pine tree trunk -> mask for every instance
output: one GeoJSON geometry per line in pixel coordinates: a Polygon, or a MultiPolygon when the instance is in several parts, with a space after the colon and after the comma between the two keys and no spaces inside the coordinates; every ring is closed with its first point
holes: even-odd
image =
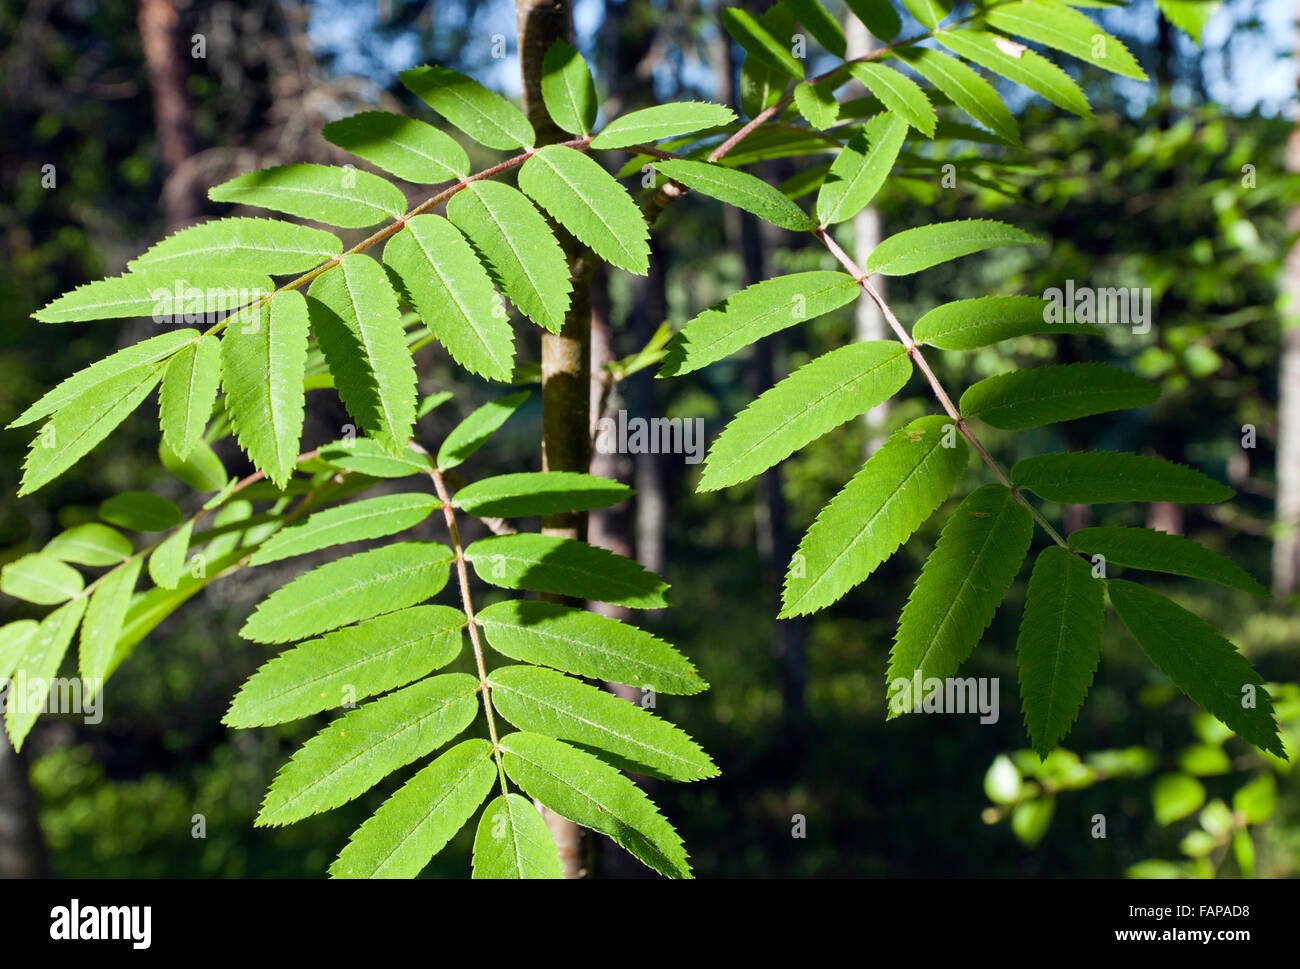
{"type": "Polygon", "coordinates": [[[199,215],[199,202],[191,188],[171,178],[194,151],[193,117],[187,90],[187,68],[177,7],[173,0],[139,0],[138,24],[152,95],[155,131],[162,166],[168,178],[163,190],[162,205],[169,232],[183,226],[199,215]]]}
{"type": "MultiPolygon", "coordinates": [[[[1282,284],[1285,295],[1285,307],[1280,338],[1277,416],[1276,478],[1277,492],[1275,514],[1277,529],[1273,550],[1273,593],[1280,598],[1290,596],[1300,589],[1300,241],[1292,247],[1285,261],[1282,284]]],[[[1300,127],[1291,134],[1286,153],[1286,166],[1289,172],[1300,172],[1300,127]]],[[[1291,211],[1288,222],[1289,232],[1300,231],[1300,207],[1291,211]]]]}

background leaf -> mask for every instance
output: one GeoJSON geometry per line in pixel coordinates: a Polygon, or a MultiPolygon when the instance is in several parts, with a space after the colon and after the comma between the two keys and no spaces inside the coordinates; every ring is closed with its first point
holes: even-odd
{"type": "Polygon", "coordinates": [[[1233,490],[1195,470],[1179,464],[1155,458],[1122,452],[1087,451],[1041,455],[1025,459],[1012,466],[1012,481],[1051,501],[1084,504],[1136,501],[1146,502],[1213,503],[1225,501],[1233,496],[1233,490]]]}

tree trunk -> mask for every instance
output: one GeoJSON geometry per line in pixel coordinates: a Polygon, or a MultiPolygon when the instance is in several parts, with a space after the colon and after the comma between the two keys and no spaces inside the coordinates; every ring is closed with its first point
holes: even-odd
{"type": "Polygon", "coordinates": [[[24,757],[14,751],[5,738],[0,738],[0,878],[35,878],[48,876],[47,861],[43,838],[38,824],[35,801],[30,786],[24,757]]]}
{"type": "MultiPolygon", "coordinates": [[[[1273,551],[1273,593],[1280,598],[1290,596],[1300,589],[1300,241],[1290,250],[1285,261],[1282,284],[1284,292],[1284,308],[1280,338],[1277,415],[1276,478],[1277,491],[1275,514],[1277,528],[1273,551]]],[[[1286,167],[1289,172],[1300,172],[1300,127],[1291,133],[1286,152],[1286,167]]],[[[1291,232],[1300,231],[1300,208],[1294,208],[1289,215],[1288,228],[1291,232]]]]}
{"type": "MultiPolygon", "coordinates": [[[[543,412],[542,466],[544,470],[586,472],[590,464],[589,404],[590,388],[590,281],[594,263],[575,238],[552,223],[568,260],[573,289],[569,310],[559,334],[543,333],[541,356],[543,412]]],[[[572,40],[572,8],[569,0],[516,0],[523,108],[533,126],[539,146],[565,140],[569,137],[550,120],[541,93],[542,61],[547,50],[558,39],[572,40]]],[[[582,828],[539,805],[558,847],[566,878],[587,877],[590,846],[582,828]]],[[[586,514],[574,513],[543,517],[543,534],[585,540],[587,528],[586,514]]]]}
{"type": "Polygon", "coordinates": [[[162,195],[162,205],[169,232],[183,226],[199,214],[199,202],[189,187],[170,178],[194,152],[193,118],[187,90],[187,67],[177,8],[173,0],[139,0],[138,25],[152,95],[156,134],[161,162],[167,178],[162,195]]]}

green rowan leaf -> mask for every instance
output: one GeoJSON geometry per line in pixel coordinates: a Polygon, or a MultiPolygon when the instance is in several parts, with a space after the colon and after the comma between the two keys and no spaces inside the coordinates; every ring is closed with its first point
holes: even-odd
{"type": "Polygon", "coordinates": [[[400,493],[361,500],[314,513],[301,523],[283,529],[266,541],[250,560],[251,565],[258,566],[341,544],[384,537],[404,531],[424,521],[441,504],[434,496],[417,493],[400,493]]]}
{"type": "Polygon", "coordinates": [[[491,745],[484,739],[470,739],[450,749],[410,779],[351,835],[349,842],[329,869],[332,878],[414,878],[467,822],[492,789],[498,775],[491,757],[491,745]]]}
{"type": "Polygon", "coordinates": [[[568,264],[563,251],[542,215],[528,198],[517,190],[500,182],[480,181],[472,184],[452,198],[447,204],[447,217],[471,242],[510,301],[527,317],[550,332],[559,332],[569,306],[571,287],[568,264]]]}
{"type": "Polygon", "coordinates": [[[564,870],[556,844],[540,813],[531,802],[517,794],[507,794],[495,798],[484,810],[477,829],[472,858],[472,878],[489,879],[564,878],[564,870]]]}
{"type": "Polygon", "coordinates": [[[479,517],[520,517],[582,511],[618,504],[632,495],[632,489],[617,481],[580,473],[559,471],[497,475],[467,485],[457,492],[455,502],[462,510],[479,517]]]}
{"type": "Polygon", "coordinates": [[[1124,527],[1093,527],[1074,531],[1069,537],[1070,547],[1090,555],[1101,554],[1107,562],[1129,567],[1208,580],[1262,597],[1268,597],[1269,593],[1262,585],[1230,559],[1211,550],[1188,538],[1146,528],[1124,527]]]}
{"type": "Polygon", "coordinates": [[[505,381],[511,377],[514,353],[514,336],[507,315],[489,276],[470,245],[452,223],[436,215],[420,215],[409,221],[405,231],[394,236],[384,247],[384,264],[397,275],[426,326],[463,368],[491,379],[505,381]]]}
{"type": "Polygon", "coordinates": [[[122,631],[133,593],[143,566],[142,558],[131,558],[103,577],[90,599],[81,630],[79,654],[79,668],[81,677],[88,684],[94,685],[107,678],[117,642],[122,631]]]}
{"type": "Polygon", "coordinates": [[[905,347],[896,341],[872,341],[850,344],[828,352],[790,375],[757,398],[724,429],[710,449],[697,491],[710,491],[748,480],[838,426],[892,397],[906,382],[912,371],[905,347]]]}
{"type": "Polygon", "coordinates": [[[882,41],[889,41],[897,35],[901,29],[901,21],[890,0],[845,0],[845,4],[868,29],[873,36],[882,41]]]}
{"type": "Polygon", "coordinates": [[[552,44],[544,56],[540,83],[544,103],[552,120],[562,129],[576,135],[587,135],[595,122],[599,107],[599,101],[589,68],[577,50],[565,40],[559,39],[552,44]]]}
{"type": "Polygon", "coordinates": [[[1094,577],[1088,563],[1056,545],[1044,549],[1036,559],[1029,583],[1026,603],[1016,647],[1026,731],[1036,752],[1044,758],[1068,732],[1083,703],[1100,660],[1104,621],[1103,581],[1094,577]]]}
{"type": "Polygon", "coordinates": [[[386,614],[303,643],[280,654],[258,669],[242,686],[221,722],[233,727],[248,728],[292,721],[400,687],[450,663],[460,653],[465,617],[459,610],[440,605],[421,605],[386,614]]]}
{"type": "Polygon", "coordinates": [[[1087,504],[1136,501],[1140,502],[1217,503],[1231,498],[1235,492],[1230,488],[1189,467],[1160,459],[1123,452],[1098,452],[1094,451],[1040,455],[1022,460],[1011,469],[1013,483],[1031,490],[1047,500],[1066,503],[1087,504]]]}
{"type": "Polygon", "coordinates": [[[415,420],[416,376],[395,293],[379,263],[364,254],[346,255],[337,269],[321,276],[310,287],[307,303],[311,324],[333,376],[340,397],[358,424],[398,456],[405,451],[415,420]]]}
{"type": "Polygon", "coordinates": [[[44,553],[65,562],[98,567],[116,565],[130,556],[133,551],[132,544],[127,538],[108,526],[93,522],[75,526],[61,533],[45,545],[44,553]]]}
{"type": "Polygon", "coordinates": [[[44,426],[31,445],[23,467],[23,475],[18,493],[19,497],[32,493],[56,478],[88,453],[129,416],[161,380],[162,368],[159,363],[146,368],[136,369],[97,384],[62,405],[44,426]]]}
{"type": "Polygon", "coordinates": [[[196,317],[213,318],[263,297],[273,290],[270,279],[263,273],[232,269],[197,268],[182,272],[172,266],[145,267],[138,271],[85,284],[59,297],[32,315],[45,324],[152,316],[156,322],[195,322],[196,317]]]}
{"type": "Polygon", "coordinates": [[[225,488],[233,485],[234,479],[229,477],[224,466],[210,445],[201,439],[195,442],[184,459],[177,456],[164,438],[159,445],[159,459],[167,470],[193,489],[200,492],[220,492],[225,488]]]}
{"type": "Polygon", "coordinates": [[[476,617],[491,646],[500,653],[518,661],[548,666],[565,672],[654,690],[658,693],[691,695],[703,691],[708,686],[689,661],[669,645],[648,632],[609,617],[553,603],[527,600],[505,600],[482,610],[476,617]]]}
{"type": "Polygon", "coordinates": [[[959,257],[1002,246],[1024,244],[1039,244],[1043,241],[1012,226],[993,220],[970,219],[932,224],[902,231],[882,241],[867,258],[866,272],[894,276],[909,275],[959,257]]]}
{"type": "Polygon", "coordinates": [[[1112,72],[1139,80],[1147,80],[1147,75],[1124,45],[1085,15],[1067,6],[1029,0],[990,8],[985,14],[986,22],[997,29],[1045,45],[1112,72]]]}
{"type": "Polygon", "coordinates": [[[145,532],[167,531],[179,525],[184,517],[179,507],[174,503],[150,492],[138,491],[129,491],[109,498],[102,502],[99,511],[99,516],[103,521],[129,530],[145,532]]]}
{"type": "Polygon", "coordinates": [[[505,771],[522,789],[562,817],[610,837],[651,868],[668,877],[691,878],[687,856],[677,833],[633,782],[597,758],[557,740],[534,733],[516,732],[501,738],[505,771]]]}
{"type": "Polygon", "coordinates": [[[142,376],[152,374],[161,369],[158,364],[199,338],[200,333],[192,328],[160,334],[129,346],[68,377],[30,406],[7,427],[12,428],[28,425],[54,414],[78,398],[93,399],[92,395],[111,401],[111,396],[103,393],[103,389],[111,381],[115,387],[121,386],[119,379],[134,373],[142,376]]]}
{"type": "Polygon", "coordinates": [[[900,51],[898,56],[914,70],[932,84],[975,120],[1008,143],[1019,144],[1020,138],[1017,123],[993,87],[971,68],[960,61],[935,49],[916,47],[900,51]]]}
{"type": "Polygon", "coordinates": [[[564,674],[539,667],[518,665],[498,668],[489,675],[493,703],[500,714],[517,727],[554,738],[606,750],[677,781],[694,781],[718,775],[718,768],[701,748],[680,729],[631,703],[564,674]]]}
{"type": "Polygon", "coordinates": [[[537,534],[522,533],[481,539],[470,545],[465,554],[482,580],[498,587],[566,595],[637,608],[661,608],[669,605],[664,595],[668,587],[658,576],[644,569],[635,561],[581,541],[537,534]]]}
{"type": "Polygon", "coordinates": [[[52,605],[62,603],[80,594],[84,586],[84,580],[80,572],[50,554],[42,552],[25,555],[5,565],[0,571],[0,590],[6,594],[35,604],[52,605]]]}
{"type": "Polygon", "coordinates": [[[160,392],[160,425],[171,449],[178,457],[185,458],[200,439],[215,402],[220,378],[220,343],[215,336],[205,335],[197,341],[184,347],[172,358],[165,371],[160,392]]]}
{"type": "Polygon", "coordinates": [[[853,136],[832,163],[818,195],[816,203],[817,220],[823,227],[850,219],[868,205],[879,192],[895,163],[906,137],[908,126],[898,115],[885,113],[873,118],[853,136]]]}
{"type": "Polygon", "coordinates": [[[25,619],[9,622],[0,628],[0,682],[7,681],[15,670],[24,652],[38,630],[39,625],[35,620],[25,619]]]}
{"type": "Polygon", "coordinates": [[[541,149],[524,164],[518,174],[518,187],[604,261],[637,274],[646,275],[649,264],[649,230],[639,208],[623,187],[591,158],[569,147],[552,145],[541,149]]]}
{"type": "Polygon", "coordinates": [[[727,125],[735,120],[736,114],[726,106],[705,102],[673,102],[633,111],[614,119],[592,139],[591,147],[595,149],[610,149],[623,148],[727,125]]]}
{"type": "Polygon", "coordinates": [[[1084,92],[1068,74],[1048,59],[1024,46],[999,35],[979,30],[944,30],[936,36],[941,43],[962,57],[1027,88],[1060,107],[1085,118],[1092,117],[1092,112],[1084,92]]]}
{"type": "Polygon", "coordinates": [[[966,350],[975,349],[1019,336],[1034,334],[1083,334],[1100,335],[1102,330],[1086,324],[1056,324],[1045,321],[1045,312],[1049,302],[1038,297],[1020,296],[1002,296],[960,300],[938,306],[921,317],[912,330],[915,340],[946,350],[966,350]]]}
{"type": "Polygon", "coordinates": [[[962,396],[959,407],[965,417],[977,417],[996,428],[1021,430],[1113,411],[1146,406],[1158,399],[1160,393],[1158,385],[1118,368],[1099,363],[1076,363],[1020,370],[984,379],[971,386],[962,396]]]}
{"type": "Polygon", "coordinates": [[[149,575],[157,587],[165,589],[174,589],[178,584],[185,569],[189,544],[193,526],[193,519],[188,519],[174,532],[156,548],[149,558],[148,567],[149,575]]]}
{"type": "Polygon", "coordinates": [[[321,131],[326,140],[402,179],[421,184],[434,184],[463,178],[470,172],[470,161],[463,148],[449,135],[422,121],[383,111],[369,111],[326,124],[321,131]]]}
{"type": "Polygon", "coordinates": [[[204,222],[181,230],[162,240],[128,263],[128,268],[134,272],[145,270],[168,270],[183,274],[196,266],[208,269],[230,269],[270,275],[288,275],[307,271],[340,254],[343,245],[336,236],[326,231],[279,220],[247,217],[230,217],[204,222]]]}
{"type": "Polygon", "coordinates": [[[655,166],[663,175],[706,195],[750,212],[777,226],[795,231],[806,231],[816,227],[816,223],[804,211],[775,188],[757,177],[720,165],[704,162],[679,159],[655,162],[655,166]]]}
{"type": "Polygon", "coordinates": [[[330,723],[301,747],[276,775],[254,824],[261,827],[285,825],[349,802],[396,769],[432,752],[458,735],[472,722],[477,711],[478,681],[465,673],[436,675],[362,706],[330,723]]]}
{"type": "MultiPolygon", "coordinates": [[[[86,609],[88,597],[79,597],[64,604],[47,615],[30,638],[16,666],[15,672],[21,671],[29,681],[36,680],[47,682],[57,675],[60,665],[86,609]]],[[[15,751],[21,751],[24,740],[42,711],[45,705],[8,703],[5,712],[5,727],[15,751]]]]}
{"type": "Polygon", "coordinates": [[[452,552],[440,543],[401,542],[351,555],[321,566],[291,581],[261,602],[239,633],[253,642],[280,643],[300,639],[420,603],[436,594],[446,584],[452,552]]]}
{"type": "Polygon", "coordinates": [[[209,190],[210,200],[265,208],[339,227],[362,228],[402,216],[406,210],[406,200],[400,190],[379,176],[359,169],[308,163],[273,167],[241,175],[209,190]]]}
{"type": "Polygon", "coordinates": [[[992,484],[980,487],[958,505],[927,560],[901,614],[886,678],[890,695],[890,717],[910,711],[920,704],[910,689],[917,673],[922,683],[931,678],[945,679],[954,675],[974,650],[1024,561],[1033,537],[1033,520],[1028,510],[1004,486],[992,484]],[[907,689],[895,688],[902,680],[907,689]]]}
{"type": "Polygon", "coordinates": [[[811,613],[835,602],[883,563],[945,501],[967,464],[967,445],[947,416],[929,416],[915,420],[892,435],[821,512],[801,542],[786,577],[780,618],[811,613]]]}
{"type": "Polygon", "coordinates": [[[378,441],[367,438],[354,438],[347,442],[321,448],[321,459],[334,467],[366,476],[384,478],[396,478],[417,475],[427,475],[433,467],[426,457],[408,449],[400,455],[394,455],[378,441]]]}
{"type": "Polygon", "coordinates": [[[800,23],[829,53],[841,58],[845,56],[847,42],[843,29],[818,0],[785,0],[785,5],[800,23]]]}
{"type": "Polygon", "coordinates": [[[928,137],[934,137],[937,116],[933,107],[918,84],[895,69],[873,62],[850,63],[850,73],[873,95],[881,101],[888,110],[902,118],[909,124],[928,137]]]}
{"type": "Polygon", "coordinates": [[[788,36],[776,36],[770,32],[770,26],[743,9],[735,7],[722,7],[721,12],[723,26],[728,34],[752,57],[759,59],[771,67],[777,68],[797,80],[802,81],[804,76],[802,64],[794,57],[789,48],[790,40],[788,36]]]}
{"type": "Polygon", "coordinates": [[[757,340],[793,325],[822,315],[851,302],[859,293],[858,283],[843,272],[810,271],[773,278],[754,284],[722,301],[689,321],[670,343],[658,376],[678,376],[697,370],[729,355],[757,340]]]}
{"type": "Polygon", "coordinates": [[[221,366],[226,406],[236,438],[255,466],[282,489],[288,482],[296,463],[304,422],[304,396],[303,383],[306,367],[309,326],[307,299],[298,291],[286,291],[261,308],[245,311],[232,321],[221,342],[221,366]]]}
{"type": "Polygon", "coordinates": [[[527,147],[535,142],[534,130],[523,113],[506,99],[459,72],[437,65],[426,65],[401,72],[400,78],[403,85],[454,126],[487,147],[505,150],[527,147]]]}
{"type": "Polygon", "coordinates": [[[795,86],[793,96],[795,105],[809,125],[819,130],[825,130],[835,124],[838,118],[839,105],[830,87],[824,84],[815,85],[808,82],[802,82],[795,86]]]}
{"type": "Polygon", "coordinates": [[[529,391],[521,391],[482,405],[469,415],[449,433],[438,452],[436,461],[438,469],[444,471],[459,465],[482,446],[518,409],[530,396],[529,391]]]}
{"type": "MultiPolygon", "coordinates": [[[[790,83],[790,76],[784,68],[773,66],[767,59],[747,55],[743,61],[740,72],[742,109],[752,118],[779,103],[790,83]]],[[[794,19],[788,7],[783,3],[774,3],[758,17],[758,23],[769,36],[775,38],[786,37],[792,40],[795,27],[794,19]]],[[[742,164],[733,158],[732,164],[742,164]]]]}
{"type": "Polygon", "coordinates": [[[1199,45],[1204,28],[1213,15],[1220,9],[1221,5],[1217,0],[1157,0],[1157,6],[1167,19],[1181,30],[1186,33],[1199,45]]]}
{"type": "Polygon", "coordinates": [[[902,0],[904,6],[923,26],[934,29],[950,11],[952,6],[951,0],[902,0]]]}
{"type": "Polygon", "coordinates": [[[1274,718],[1272,701],[1262,678],[1245,657],[1211,625],[1169,599],[1142,586],[1114,578],[1106,584],[1112,605],[1148,657],[1179,689],[1234,732],[1258,748],[1283,758],[1287,756],[1274,718]]]}

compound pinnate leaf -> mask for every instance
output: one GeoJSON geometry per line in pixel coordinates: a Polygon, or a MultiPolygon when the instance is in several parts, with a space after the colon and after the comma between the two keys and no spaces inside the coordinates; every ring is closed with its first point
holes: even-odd
{"type": "Polygon", "coordinates": [[[1072,548],[1090,555],[1101,554],[1107,562],[1129,567],[1208,580],[1265,598],[1270,594],[1262,585],[1230,559],[1188,538],[1147,528],[1127,527],[1091,527],[1070,533],[1069,542],[1072,548]]]}
{"type": "Polygon", "coordinates": [[[778,277],[757,283],[729,297],[689,321],[670,343],[659,373],[660,377],[677,376],[697,370],[727,356],[759,339],[801,322],[820,316],[852,301],[860,291],[853,277],[841,272],[811,271],[778,277]]]}
{"type": "Polygon", "coordinates": [[[359,425],[398,455],[405,451],[415,420],[416,373],[400,314],[397,297],[381,265],[363,253],[345,256],[338,268],[319,277],[310,287],[307,304],[312,328],[321,347],[341,398],[359,425]]]}
{"type": "Polygon", "coordinates": [[[293,525],[278,532],[265,542],[250,560],[250,565],[257,566],[308,553],[339,544],[389,536],[410,528],[427,518],[440,504],[434,496],[417,493],[400,493],[361,500],[314,513],[301,523],[293,525]]]}
{"type": "Polygon", "coordinates": [[[7,427],[11,428],[29,425],[62,409],[71,401],[81,398],[92,399],[95,395],[111,400],[111,395],[98,393],[97,389],[128,374],[151,375],[159,370],[158,364],[200,338],[199,331],[192,329],[185,329],[157,335],[120,350],[65,379],[30,406],[7,427]]]}
{"type": "Polygon", "coordinates": [[[466,728],[477,713],[478,680],[466,674],[454,673],[431,677],[369,703],[337,719],[305,743],[281,769],[269,789],[255,824],[259,826],[285,825],[350,801],[393,771],[439,748],[466,728]]]}
{"type": "Polygon", "coordinates": [[[400,217],[406,210],[406,200],[400,190],[377,175],[356,169],[310,163],[301,163],[270,168],[241,175],[209,190],[208,196],[211,200],[266,208],[340,227],[365,228],[386,220],[400,217]]]}
{"type": "Polygon", "coordinates": [[[975,120],[1008,143],[1019,144],[1019,130],[1015,120],[995,89],[974,70],[960,61],[935,49],[917,47],[903,50],[898,54],[909,66],[947,96],[975,120]]]}
{"type": "Polygon", "coordinates": [[[518,794],[506,794],[492,800],[481,815],[473,847],[472,874],[473,879],[527,879],[534,878],[557,879],[564,877],[564,868],[555,842],[542,816],[532,803],[518,794]]]}
{"type": "Polygon", "coordinates": [[[781,617],[808,614],[829,605],[866,578],[900,546],[947,498],[968,462],[968,447],[949,417],[931,416],[917,419],[895,433],[823,509],[802,540],[785,579],[781,617]]]}
{"type": "Polygon", "coordinates": [[[182,348],[167,366],[160,391],[160,426],[171,450],[179,458],[186,458],[201,436],[216,399],[221,374],[220,355],[221,345],[215,336],[206,335],[197,341],[182,348]]]}
{"type": "Polygon", "coordinates": [[[714,490],[750,479],[829,431],[890,398],[905,384],[912,371],[905,347],[895,341],[871,341],[847,345],[825,353],[760,395],[723,430],[710,449],[698,490],[714,490]]]}
{"type": "Polygon", "coordinates": [[[571,148],[559,144],[541,148],[521,168],[518,175],[518,187],[578,239],[605,261],[633,273],[644,275],[649,267],[649,230],[639,208],[623,187],[591,158],[571,148]]]}
{"type": "Polygon", "coordinates": [[[445,471],[458,465],[480,448],[518,409],[530,396],[529,392],[521,391],[477,408],[450,432],[440,448],[437,457],[437,468],[445,471]]]}
{"type": "Polygon", "coordinates": [[[0,590],[6,594],[36,604],[53,605],[62,603],[80,594],[84,586],[84,579],[78,571],[52,555],[42,552],[25,555],[5,565],[0,571],[0,590]]]}
{"type": "Polygon", "coordinates": [[[129,491],[107,499],[100,505],[99,516],[104,522],[134,531],[155,532],[170,530],[181,523],[184,515],[175,503],[149,492],[129,491]]]}
{"type": "Polygon", "coordinates": [[[852,137],[833,162],[816,200],[817,220],[824,226],[842,222],[854,216],[872,201],[883,185],[899,154],[907,133],[907,124],[897,114],[884,113],[872,119],[852,137]]]}
{"type": "Polygon", "coordinates": [[[1024,46],[999,35],[977,30],[945,30],[936,35],[939,42],[964,58],[1028,88],[1058,106],[1086,118],[1091,117],[1092,113],[1084,92],[1068,74],[1048,59],[1024,46]]]}
{"type": "Polygon", "coordinates": [[[674,780],[686,782],[718,775],[718,769],[704,751],[683,731],[633,703],[559,672],[535,666],[508,666],[495,669],[488,677],[493,704],[504,717],[520,729],[610,752],[674,780]]]}
{"type": "Polygon", "coordinates": [[[426,65],[401,72],[400,78],[403,85],[449,122],[486,147],[506,150],[530,146],[535,140],[534,130],[522,112],[503,97],[457,71],[437,65],[426,65]]]}
{"type": "Polygon", "coordinates": [[[1032,571],[1017,646],[1021,693],[1026,729],[1035,750],[1044,757],[1069,730],[1087,694],[1100,658],[1104,620],[1104,585],[1084,560],[1055,545],[1040,552],[1032,571]]]}
{"type": "Polygon", "coordinates": [[[1013,483],[1031,490],[1045,499],[1066,503],[1088,504],[1135,501],[1139,502],[1216,503],[1230,499],[1235,491],[1194,469],[1161,459],[1123,452],[1102,452],[1091,451],[1040,455],[1022,460],[1011,469],[1013,483]]]}
{"type": "MultiPolygon", "coordinates": [[[[47,682],[56,675],[63,658],[86,609],[88,598],[83,596],[67,602],[46,616],[28,640],[15,668],[15,674],[22,673],[28,681],[39,680],[47,682]]],[[[8,703],[5,712],[5,727],[15,750],[20,751],[24,740],[42,711],[44,704],[32,704],[8,703]]]]}
{"type": "Polygon", "coordinates": [[[1035,2],[1017,2],[989,9],[985,16],[987,23],[993,27],[1064,52],[1106,70],[1139,80],[1147,80],[1147,75],[1124,45],[1085,15],[1067,6],[1035,2]]]}
{"type": "Polygon", "coordinates": [[[1159,386],[1119,368],[1097,363],[1076,363],[1019,370],[984,379],[971,386],[962,396],[959,407],[965,417],[979,417],[994,428],[1021,430],[1112,411],[1147,406],[1159,398],[1159,386]]]}
{"type": "Polygon", "coordinates": [[[471,242],[508,298],[529,319],[551,332],[559,332],[569,305],[571,286],[568,264],[563,251],[543,216],[526,196],[511,186],[492,181],[478,181],[452,197],[447,206],[447,217],[471,242]]]}
{"type": "Polygon", "coordinates": [[[108,526],[93,522],[75,526],[63,532],[47,543],[44,552],[66,562],[99,567],[118,564],[130,556],[133,550],[131,542],[127,538],[108,526]]]}
{"type": "Polygon", "coordinates": [[[406,230],[393,237],[385,246],[383,263],[397,275],[425,324],[459,364],[467,370],[495,380],[508,380],[513,368],[514,338],[504,307],[477,255],[455,226],[437,215],[419,215],[408,222],[406,230]]]}
{"type": "Polygon", "coordinates": [[[439,592],[448,579],[451,551],[439,543],[405,542],[357,553],[319,567],[291,581],[264,600],[246,622],[239,635],[254,642],[277,643],[293,641],[420,603],[439,592]]]}
{"type": "Polygon", "coordinates": [[[975,349],[1019,336],[1034,334],[1081,334],[1100,335],[1102,331],[1095,327],[1084,324],[1051,323],[1046,320],[1046,309],[1050,304],[1042,298],[1025,296],[1000,296],[960,300],[941,305],[923,315],[913,328],[914,339],[945,350],[966,350],[975,349]]]}
{"type": "Polygon", "coordinates": [[[914,676],[922,683],[931,678],[945,679],[954,675],[978,643],[1026,556],[1033,536],[1033,520],[1028,510],[1003,485],[989,484],[977,489],[957,506],[927,560],[901,614],[886,678],[890,693],[890,716],[911,711],[920,699],[913,695],[914,676]]]}
{"type": "Polygon", "coordinates": [[[343,245],[337,237],[327,231],[274,219],[245,217],[230,217],[201,223],[179,231],[159,242],[127,264],[131,271],[168,269],[183,273],[197,266],[209,269],[237,269],[261,274],[282,275],[305,272],[340,254],[343,245]]]}
{"type": "Polygon", "coordinates": [[[142,558],[132,558],[102,578],[90,599],[81,630],[79,656],[79,670],[84,682],[93,686],[107,677],[118,639],[123,627],[128,608],[143,565],[142,558]]]}
{"type": "Polygon", "coordinates": [[[484,739],[471,739],[460,743],[443,754],[409,780],[351,835],[349,842],[328,870],[334,878],[414,878],[467,822],[492,789],[498,773],[491,759],[491,745],[484,739]]]}
{"type": "Polygon", "coordinates": [[[304,420],[304,380],[308,351],[309,323],[307,301],[298,290],[281,293],[264,306],[244,311],[232,321],[221,342],[221,366],[226,406],[236,437],[254,465],[282,489],[287,484],[296,463],[304,420]]]}
{"type": "Polygon", "coordinates": [[[565,40],[561,39],[554,42],[544,55],[540,85],[544,102],[551,119],[562,129],[576,135],[587,135],[595,121],[600,106],[590,71],[580,53],[565,40]]]}
{"type": "Polygon", "coordinates": [[[687,857],[679,835],[633,782],[597,757],[554,739],[530,732],[516,732],[500,739],[506,773],[526,792],[563,817],[612,838],[648,866],[668,877],[691,878],[687,857]]]}
{"type": "Polygon", "coordinates": [[[459,490],[455,498],[456,504],[466,512],[481,517],[520,517],[582,511],[614,505],[632,496],[632,489],[617,481],[575,472],[558,472],[547,472],[506,474],[482,479],[459,490]]]}
{"type": "Polygon", "coordinates": [[[453,660],[460,653],[465,617],[459,610],[440,605],[421,605],[380,616],[303,643],[272,659],[251,676],[239,690],[222,722],[230,726],[244,728],[287,722],[406,685],[453,660]]]}
{"type": "Polygon", "coordinates": [[[872,62],[859,62],[850,65],[850,72],[873,95],[881,101],[888,110],[902,118],[910,125],[929,137],[934,137],[937,118],[934,108],[919,85],[898,71],[886,66],[872,62]]]}
{"type": "Polygon", "coordinates": [[[482,539],[470,545],[465,554],[482,580],[498,587],[566,595],[637,608],[661,608],[669,605],[664,595],[668,585],[633,560],[577,540],[537,534],[522,533],[482,539]]]}
{"type": "Polygon", "coordinates": [[[721,105],[705,102],[676,102],[636,110],[611,121],[591,142],[591,148],[602,149],[622,148],[729,124],[736,119],[734,112],[721,105]]]}
{"type": "Polygon", "coordinates": [[[470,161],[463,148],[447,134],[424,122],[383,111],[369,111],[326,124],[321,131],[325,139],[398,177],[415,183],[432,184],[461,178],[469,173],[470,161]]]}
{"type": "Polygon", "coordinates": [[[1237,734],[1260,749],[1286,758],[1273,713],[1272,701],[1257,670],[1214,627],[1166,597],[1134,583],[1114,578],[1107,583],[1110,600],[1123,622],[1153,663],[1183,692],[1237,734]]]}
{"type": "Polygon", "coordinates": [[[671,646],[650,633],[620,621],[591,612],[552,603],[527,600],[509,600],[491,605],[476,615],[493,649],[515,660],[547,666],[570,673],[634,686],[666,694],[696,694],[709,686],[697,673],[691,663],[671,646]]]}
{"type": "Polygon", "coordinates": [[[908,275],[959,257],[1002,246],[1025,244],[1041,244],[1042,240],[1005,223],[982,219],[968,219],[928,225],[902,231],[882,241],[867,259],[866,270],[892,276],[908,275]]]}
{"type": "Polygon", "coordinates": [[[24,465],[18,497],[30,494],[56,478],[92,450],[132,413],[162,379],[162,364],[152,364],[147,367],[135,369],[96,384],[79,396],[65,402],[43,427],[30,446],[24,465]]]}
{"type": "Polygon", "coordinates": [[[777,226],[795,231],[805,231],[814,228],[816,224],[802,209],[778,190],[761,179],[747,173],[705,162],[678,159],[655,162],[656,168],[664,175],[694,190],[749,212],[777,226]]]}

